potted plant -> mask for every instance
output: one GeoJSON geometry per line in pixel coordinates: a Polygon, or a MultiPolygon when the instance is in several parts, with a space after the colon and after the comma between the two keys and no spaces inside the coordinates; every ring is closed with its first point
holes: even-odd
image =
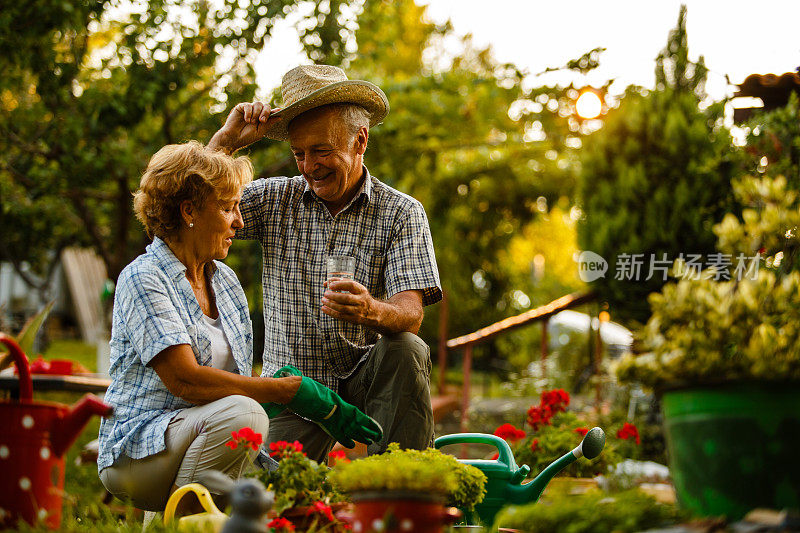
{"type": "Polygon", "coordinates": [[[302,450],[302,444],[296,441],[291,443],[283,441],[270,443],[270,455],[279,460],[278,468],[274,471],[260,470],[247,474],[260,480],[275,493],[275,501],[273,509],[273,518],[268,525],[273,531],[288,531],[301,530],[310,532],[321,531],[337,532],[345,530],[345,524],[335,516],[335,512],[346,505],[345,498],[329,481],[330,468],[308,458],[302,450]]]}
{"type": "MultiPolygon", "coordinates": [[[[715,228],[721,260],[729,259],[731,269],[725,269],[723,262],[697,276],[687,276],[649,297],[652,316],[637,336],[644,353],[623,358],[616,369],[619,380],[639,382],[656,390],[661,399],[671,471],[679,499],[691,511],[705,515],[723,515],[737,519],[754,507],[800,508],[800,456],[795,449],[800,432],[800,275],[797,253],[800,248],[800,205],[796,191],[788,190],[785,178],[747,177],[734,183],[734,192],[743,206],[741,218],[729,213],[715,228]]],[[[686,272],[685,266],[677,263],[676,273],[686,272]]]]}
{"type": "Polygon", "coordinates": [[[446,522],[454,522],[461,514],[455,509],[446,509],[444,504],[457,506],[463,509],[472,509],[484,497],[486,477],[481,471],[435,449],[418,450],[401,450],[395,442],[386,453],[335,465],[329,477],[333,485],[350,496],[353,503],[353,513],[351,519],[355,531],[363,531],[436,533],[440,531],[446,522]]]}

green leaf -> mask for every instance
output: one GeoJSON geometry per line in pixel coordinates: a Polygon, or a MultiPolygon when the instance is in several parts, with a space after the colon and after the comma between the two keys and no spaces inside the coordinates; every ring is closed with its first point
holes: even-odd
{"type": "Polygon", "coordinates": [[[26,322],[16,339],[24,353],[29,354],[32,352],[35,338],[44,322],[55,304],[55,300],[52,300],[26,322]]]}

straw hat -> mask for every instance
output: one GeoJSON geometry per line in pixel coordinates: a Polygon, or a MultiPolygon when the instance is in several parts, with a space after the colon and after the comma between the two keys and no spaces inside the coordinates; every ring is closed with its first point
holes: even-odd
{"type": "Polygon", "coordinates": [[[281,88],[283,107],[275,114],[283,118],[267,130],[266,137],[278,140],[288,140],[287,128],[290,121],[305,111],[328,104],[339,103],[350,103],[362,106],[370,113],[370,127],[380,123],[388,115],[389,105],[387,97],[379,87],[367,81],[349,80],[343,70],[335,66],[323,65],[303,65],[292,69],[283,76],[281,88]]]}

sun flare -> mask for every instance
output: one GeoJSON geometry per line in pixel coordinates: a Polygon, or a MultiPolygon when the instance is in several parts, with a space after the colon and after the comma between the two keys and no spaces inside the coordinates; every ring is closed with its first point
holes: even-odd
{"type": "Polygon", "coordinates": [[[576,101],[576,111],[581,118],[588,119],[593,119],[599,116],[602,110],[602,103],[598,95],[593,91],[589,90],[582,93],[576,101]]]}

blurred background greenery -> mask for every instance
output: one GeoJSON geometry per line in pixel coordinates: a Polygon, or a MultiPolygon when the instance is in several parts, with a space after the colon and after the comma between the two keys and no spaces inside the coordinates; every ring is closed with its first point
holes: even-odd
{"type": "MultiPolygon", "coordinates": [[[[450,299],[447,337],[454,337],[576,291],[596,290],[611,319],[632,327],[648,320],[646,296],[664,284],[660,277],[635,282],[608,275],[587,286],[578,276],[575,259],[578,250],[593,250],[614,265],[618,254],[709,254],[715,251],[711,227],[734,208],[730,179],[748,173],[779,172],[798,188],[798,126],[796,102],[744,126],[746,141],[735,144],[722,116],[725,102],[711,102],[703,91],[707,70],[702,59],[690,61],[684,8],[653,65],[657,83],[653,89],[631,86],[621,96],[608,94],[607,86],[592,88],[600,98],[600,117],[587,119],[575,112],[582,86],[541,86],[513,64],[497,62],[490,50],[455,32],[450,23],[430,23],[425,8],[410,0],[332,0],[314,3],[297,25],[308,60],[344,66],[351,78],[369,79],[385,89],[393,109],[384,123],[372,131],[366,160],[372,173],[388,184],[421,200],[429,216],[443,287],[450,299]],[[444,52],[447,41],[458,40],[460,56],[444,52]]],[[[111,280],[148,242],[131,211],[131,194],[150,155],[165,144],[195,139],[207,141],[235,103],[256,97],[254,60],[278,22],[299,11],[298,4],[287,0],[154,1],[38,0],[5,7],[0,15],[0,229],[0,259],[24,266],[39,279],[51,277],[58,252],[68,246],[91,246],[103,260],[111,280]]],[[[479,369],[521,372],[539,353],[540,327],[514,332],[475,351],[479,369]]],[[[228,260],[247,290],[257,336],[262,333],[259,245],[253,242],[237,242],[228,260]]],[[[297,172],[286,144],[265,140],[247,150],[260,176],[293,175],[297,172]]],[[[559,68],[584,75],[601,64],[603,48],[596,48],[559,68]]],[[[569,372],[591,364],[586,342],[567,339],[560,352],[573,352],[569,372]]],[[[421,334],[436,356],[440,305],[427,311],[421,334]]],[[[46,301],[46,286],[31,283],[46,301]]],[[[261,96],[277,104],[279,91],[261,96]]]]}

